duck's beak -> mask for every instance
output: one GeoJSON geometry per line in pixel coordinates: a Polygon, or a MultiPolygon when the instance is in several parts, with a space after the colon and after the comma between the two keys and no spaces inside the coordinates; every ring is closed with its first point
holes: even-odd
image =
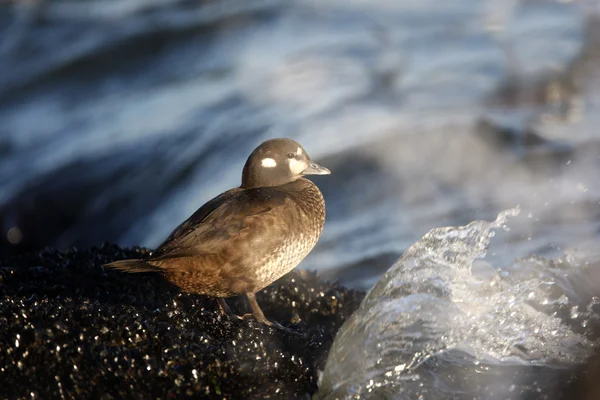
{"type": "Polygon", "coordinates": [[[302,175],[328,175],[331,173],[330,170],[315,163],[311,161],[308,165],[308,166],[302,173],[302,175]]]}

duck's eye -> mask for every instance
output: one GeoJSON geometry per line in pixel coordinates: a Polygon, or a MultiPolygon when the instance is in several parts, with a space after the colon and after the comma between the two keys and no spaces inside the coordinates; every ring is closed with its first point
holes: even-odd
{"type": "Polygon", "coordinates": [[[289,153],[288,152],[287,157],[291,159],[294,158],[295,158],[295,154],[293,153],[289,153]]]}

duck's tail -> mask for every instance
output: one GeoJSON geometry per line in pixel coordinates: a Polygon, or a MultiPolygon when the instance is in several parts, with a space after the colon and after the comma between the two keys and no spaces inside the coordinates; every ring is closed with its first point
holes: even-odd
{"type": "Polygon", "coordinates": [[[150,264],[146,261],[141,259],[129,259],[125,260],[122,260],[109,263],[103,266],[111,268],[118,270],[130,273],[155,272],[161,271],[162,270],[158,267],[150,264]]]}

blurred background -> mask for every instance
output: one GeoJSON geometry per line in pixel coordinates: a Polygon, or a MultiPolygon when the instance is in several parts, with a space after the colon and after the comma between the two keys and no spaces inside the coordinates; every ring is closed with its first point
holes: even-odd
{"type": "Polygon", "coordinates": [[[205,201],[240,183],[242,166],[253,148],[270,137],[289,137],[301,142],[312,158],[333,171],[331,176],[314,178],[326,197],[329,218],[318,246],[300,266],[353,287],[368,289],[405,249],[433,227],[464,224],[476,219],[494,219],[501,210],[520,205],[521,213],[511,224],[511,231],[494,243],[505,249],[491,254],[499,265],[527,255],[554,257],[572,250],[593,251],[600,229],[600,5],[598,1],[508,0],[464,0],[448,2],[429,0],[378,1],[200,0],[5,0],[0,5],[0,252],[19,253],[48,247],[86,247],[106,242],[154,247],[205,201]]]}

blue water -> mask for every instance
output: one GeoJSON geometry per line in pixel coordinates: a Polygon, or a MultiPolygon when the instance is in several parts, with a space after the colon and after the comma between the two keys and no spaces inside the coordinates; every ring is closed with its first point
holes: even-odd
{"type": "Polygon", "coordinates": [[[509,228],[519,209],[503,211],[494,222],[475,221],[465,226],[433,229],[408,249],[367,294],[361,305],[338,331],[319,382],[318,399],[471,399],[500,400],[597,398],[591,393],[578,395],[575,387],[584,380],[578,378],[577,367],[585,364],[598,344],[599,321],[598,256],[579,260],[573,254],[553,261],[538,256],[523,258],[511,265],[497,266],[485,258],[490,245],[509,228]]]}
{"type": "Polygon", "coordinates": [[[285,136],[299,140],[314,159],[333,170],[331,176],[316,179],[327,201],[328,219],[320,243],[301,266],[355,287],[369,288],[400,254],[427,231],[438,226],[463,224],[476,219],[493,219],[501,210],[519,205],[522,211],[507,236],[493,245],[504,250],[489,252],[500,266],[527,254],[551,257],[596,242],[600,226],[600,134],[600,98],[598,4],[591,2],[464,0],[442,4],[436,1],[224,1],[191,3],[183,0],[66,2],[56,1],[5,3],[0,9],[0,214],[4,251],[22,251],[48,245],[60,247],[95,245],[107,240],[126,245],[157,246],[171,230],[208,199],[239,183],[244,160],[255,146],[267,138],[285,136]]]}

